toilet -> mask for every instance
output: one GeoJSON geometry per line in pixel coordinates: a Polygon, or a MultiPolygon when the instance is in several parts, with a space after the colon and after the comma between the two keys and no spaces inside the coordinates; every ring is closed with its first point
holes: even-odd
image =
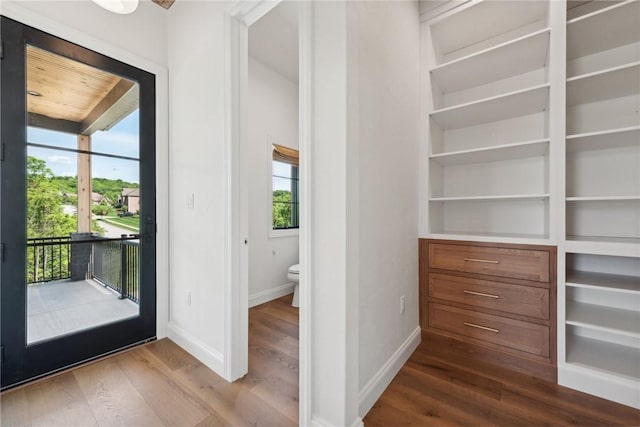
{"type": "Polygon", "coordinates": [[[296,264],[289,267],[287,276],[290,281],[295,282],[294,294],[292,304],[293,307],[299,307],[298,293],[299,289],[299,264],[296,264]]]}

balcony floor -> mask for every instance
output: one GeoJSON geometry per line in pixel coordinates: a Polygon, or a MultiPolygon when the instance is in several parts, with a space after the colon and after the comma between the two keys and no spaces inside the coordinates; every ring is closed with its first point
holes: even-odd
{"type": "Polygon", "coordinates": [[[139,309],[137,304],[127,299],[119,299],[116,293],[92,280],[75,281],[63,280],[28,286],[27,295],[28,306],[27,311],[27,342],[30,343],[74,332],[138,315],[139,309]]]}

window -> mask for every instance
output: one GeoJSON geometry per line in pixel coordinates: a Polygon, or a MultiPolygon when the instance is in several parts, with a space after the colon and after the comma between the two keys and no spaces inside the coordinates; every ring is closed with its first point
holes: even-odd
{"type": "Polygon", "coordinates": [[[298,168],[299,158],[297,150],[291,149],[277,144],[273,144],[272,177],[272,226],[273,230],[280,230],[295,229],[299,228],[298,168]]]}

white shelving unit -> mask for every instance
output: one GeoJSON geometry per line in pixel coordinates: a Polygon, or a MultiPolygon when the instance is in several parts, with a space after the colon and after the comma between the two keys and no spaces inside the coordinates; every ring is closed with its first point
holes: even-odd
{"type": "Polygon", "coordinates": [[[582,2],[577,8],[568,10],[567,35],[566,132],[564,174],[565,217],[564,234],[559,246],[559,298],[558,325],[558,381],[562,384],[640,409],[640,116],[638,109],[640,102],[640,0],[610,2],[582,2]]]}
{"type": "Polygon", "coordinates": [[[423,80],[424,144],[421,148],[420,238],[558,245],[558,383],[640,409],[640,0],[496,1],[471,0],[423,24],[423,80]]]}
{"type": "Polygon", "coordinates": [[[549,1],[514,2],[474,1],[467,3],[427,23],[423,28],[426,63],[426,112],[428,116],[428,147],[425,166],[427,184],[423,214],[427,219],[427,233],[423,237],[520,243],[548,243],[550,238],[550,182],[549,173],[550,163],[549,110],[551,86],[549,79],[549,53],[552,34],[549,24],[549,1]]]}

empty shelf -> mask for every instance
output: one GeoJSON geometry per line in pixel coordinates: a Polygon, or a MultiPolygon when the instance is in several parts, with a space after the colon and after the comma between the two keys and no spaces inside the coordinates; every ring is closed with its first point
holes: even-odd
{"type": "Polygon", "coordinates": [[[636,146],[640,147],[640,126],[632,126],[634,127],[619,128],[587,133],[570,135],[566,137],[567,147],[567,152],[609,149],[630,146],[636,146]]]}
{"type": "Polygon", "coordinates": [[[636,294],[640,293],[640,277],[636,277],[608,274],[569,270],[566,274],[566,285],[572,287],[580,287],[604,290],[614,292],[629,293],[636,294]]]}
{"type": "Polygon", "coordinates": [[[431,77],[441,91],[445,93],[450,93],[500,80],[542,68],[547,64],[549,37],[549,29],[545,29],[476,53],[444,64],[431,70],[431,77]]]}
{"type": "Polygon", "coordinates": [[[605,70],[575,77],[567,80],[567,105],[569,106],[594,102],[615,98],[634,95],[640,95],[640,61],[635,63],[612,68],[605,70]]]}
{"type": "Polygon", "coordinates": [[[431,198],[430,201],[435,202],[463,201],[515,201],[538,200],[544,200],[549,198],[549,194],[540,194],[538,195],[510,195],[488,196],[463,196],[445,197],[441,197],[431,198]]]}
{"type": "Polygon", "coordinates": [[[536,22],[546,20],[548,11],[548,1],[528,1],[526,2],[480,2],[466,6],[462,6],[459,12],[436,20],[430,27],[434,41],[445,56],[457,51],[506,34],[536,22]]]}
{"type": "Polygon", "coordinates": [[[549,90],[549,84],[546,84],[473,102],[438,110],[431,113],[431,118],[436,121],[441,128],[445,130],[465,127],[541,112],[548,108],[549,90]]]}
{"type": "Polygon", "coordinates": [[[434,154],[429,157],[436,162],[444,166],[467,164],[491,162],[523,158],[544,156],[548,152],[549,142],[547,139],[533,141],[523,142],[476,149],[464,150],[453,152],[434,154]]]}
{"type": "Polygon", "coordinates": [[[573,364],[606,373],[624,377],[629,380],[637,382],[640,378],[640,352],[638,348],[630,347],[568,334],[566,347],[567,357],[567,363],[573,364]]]}
{"type": "Polygon", "coordinates": [[[634,195],[630,196],[592,196],[570,197],[566,197],[566,201],[569,202],[595,201],[633,201],[640,200],[640,195],[634,195]]]}
{"type": "Polygon", "coordinates": [[[568,301],[567,306],[566,323],[572,325],[623,335],[636,337],[640,338],[640,312],[591,304],[580,303],[573,301],[568,301]]]}
{"type": "Polygon", "coordinates": [[[640,41],[640,3],[636,0],[631,0],[570,20],[567,24],[567,59],[571,60],[595,53],[640,41]]]}

